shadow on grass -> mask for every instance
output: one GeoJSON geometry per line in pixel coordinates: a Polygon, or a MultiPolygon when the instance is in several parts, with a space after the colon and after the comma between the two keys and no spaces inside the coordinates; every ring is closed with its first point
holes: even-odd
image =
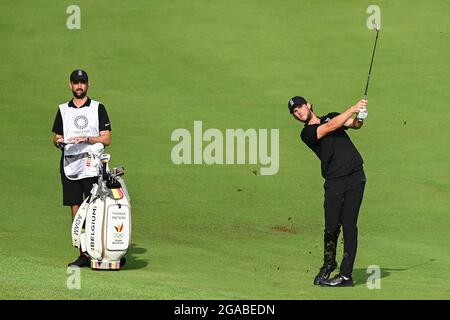
{"type": "MultiPolygon", "coordinates": [[[[374,273],[369,271],[368,273],[368,270],[363,268],[358,268],[360,269],[354,269],[352,275],[354,281],[356,286],[366,285],[367,281],[369,277],[373,276],[374,273]]],[[[405,271],[421,266],[428,264],[435,261],[435,259],[429,259],[428,261],[424,262],[405,268],[380,268],[381,273],[380,276],[381,279],[391,276],[391,274],[396,274],[394,273],[405,271]]]]}
{"type": "Polygon", "coordinates": [[[139,256],[148,251],[147,250],[147,249],[136,246],[136,244],[131,244],[126,255],[127,262],[123,268],[123,270],[131,270],[142,269],[148,266],[149,262],[149,260],[143,259],[139,256]]]}
{"type": "MultiPolygon", "coordinates": [[[[354,269],[353,272],[352,276],[355,283],[355,286],[366,285],[367,281],[369,277],[373,276],[373,272],[366,272],[369,270],[362,268],[360,269],[354,269]]],[[[393,273],[398,272],[409,270],[411,268],[381,268],[381,272],[380,277],[381,279],[385,278],[389,276],[393,273]]]]}

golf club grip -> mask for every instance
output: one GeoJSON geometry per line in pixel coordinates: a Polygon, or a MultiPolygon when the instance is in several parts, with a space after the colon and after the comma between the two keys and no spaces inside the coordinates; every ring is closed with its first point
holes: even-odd
{"type": "Polygon", "coordinates": [[[105,181],[107,178],[107,174],[106,169],[107,163],[106,161],[102,161],[102,176],[105,181]]]}
{"type": "MultiPolygon", "coordinates": [[[[366,100],[367,100],[368,97],[367,94],[364,94],[363,98],[361,99],[366,100]]],[[[365,120],[357,118],[355,119],[359,122],[363,122],[365,120]]]]}

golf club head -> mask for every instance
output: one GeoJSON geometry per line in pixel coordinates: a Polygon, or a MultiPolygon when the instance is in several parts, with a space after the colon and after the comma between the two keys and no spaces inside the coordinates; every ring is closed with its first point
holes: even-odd
{"type": "Polygon", "coordinates": [[[114,176],[120,176],[124,175],[124,170],[125,170],[123,166],[119,166],[119,167],[114,168],[113,171],[114,176]]]}
{"type": "Polygon", "coordinates": [[[101,154],[100,158],[101,162],[106,163],[110,161],[111,157],[111,155],[109,154],[101,154]]]}

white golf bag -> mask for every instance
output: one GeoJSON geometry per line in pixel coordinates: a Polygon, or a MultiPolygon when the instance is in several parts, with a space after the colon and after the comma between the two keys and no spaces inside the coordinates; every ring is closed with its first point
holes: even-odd
{"type": "Polygon", "coordinates": [[[98,182],[93,185],[90,196],[86,198],[80,207],[72,223],[72,241],[74,246],[79,248],[91,258],[91,269],[120,269],[120,263],[121,259],[126,253],[130,244],[131,238],[131,204],[129,195],[124,181],[122,177],[124,173],[123,167],[115,168],[110,172],[108,163],[110,159],[110,154],[100,154],[91,156],[93,159],[98,158],[98,171],[99,175],[98,182]]]}

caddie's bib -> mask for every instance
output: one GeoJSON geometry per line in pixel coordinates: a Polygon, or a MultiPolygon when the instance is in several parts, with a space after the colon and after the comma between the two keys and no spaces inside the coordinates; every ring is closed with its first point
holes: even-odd
{"type": "MultiPolygon", "coordinates": [[[[63,120],[63,129],[64,139],[67,140],[74,137],[95,137],[99,136],[99,122],[98,113],[99,101],[91,100],[90,105],[85,107],[79,108],[68,107],[68,103],[59,105],[59,109],[63,120]]],[[[64,147],[64,160],[63,162],[64,172],[68,179],[75,180],[97,176],[97,168],[94,168],[92,161],[92,155],[90,151],[91,144],[86,143],[82,143],[78,144],[69,144],[64,147]]]]}

